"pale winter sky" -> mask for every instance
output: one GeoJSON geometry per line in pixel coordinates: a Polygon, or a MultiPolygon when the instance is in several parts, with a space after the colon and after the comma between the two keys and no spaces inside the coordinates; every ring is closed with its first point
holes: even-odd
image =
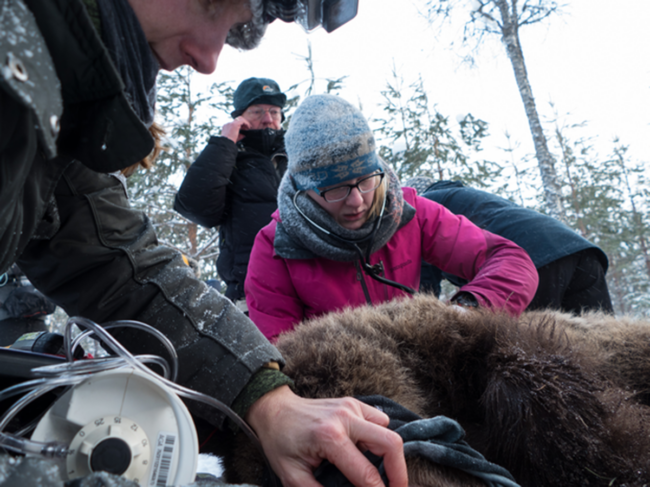
{"type": "MultiPolygon", "coordinates": [[[[440,112],[453,120],[469,112],[489,123],[492,143],[505,146],[504,132],[508,130],[521,144],[522,153],[533,153],[530,134],[510,63],[496,37],[479,52],[477,67],[472,68],[462,64],[457,51],[448,50],[449,39],[460,37],[459,27],[448,28],[438,35],[417,11],[425,7],[423,0],[359,0],[359,12],[356,18],[329,35],[322,29],[306,34],[299,26],[278,21],[271,24],[260,48],[249,52],[238,52],[228,46],[224,49],[215,74],[209,77],[210,81],[240,81],[251,76],[275,78],[283,89],[305,78],[307,71],[301,57],[307,54],[307,40],[311,41],[316,75],[323,78],[336,78],[347,75],[342,96],[354,103],[361,103],[366,117],[380,116],[380,91],[384,88],[394,65],[408,83],[414,82],[421,73],[429,96],[440,112]]],[[[641,160],[650,160],[650,28],[650,2],[646,0],[568,0],[563,15],[550,17],[543,24],[525,27],[520,34],[530,80],[540,116],[551,117],[553,112],[548,102],[553,102],[560,114],[570,113],[569,121],[573,123],[588,121],[587,134],[597,136],[602,155],[612,148],[611,140],[616,136],[630,146],[631,155],[641,160]]]]}

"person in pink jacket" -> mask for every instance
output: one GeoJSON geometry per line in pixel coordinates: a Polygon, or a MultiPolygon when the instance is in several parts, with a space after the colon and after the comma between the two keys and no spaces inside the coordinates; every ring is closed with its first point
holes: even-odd
{"type": "Polygon", "coordinates": [[[451,300],[452,304],[502,309],[512,314],[520,314],[534,297],[538,281],[536,269],[525,251],[511,241],[478,228],[463,216],[455,215],[439,204],[418,196],[413,188],[401,188],[394,172],[376,153],[375,140],[364,117],[357,109],[339,97],[328,95],[307,97],[294,114],[285,138],[288,161],[288,168],[280,185],[277,210],[272,216],[272,221],[258,233],[251,254],[245,288],[249,316],[267,338],[273,339],[305,319],[348,307],[379,303],[413,294],[419,286],[421,260],[469,280],[451,300]]]}

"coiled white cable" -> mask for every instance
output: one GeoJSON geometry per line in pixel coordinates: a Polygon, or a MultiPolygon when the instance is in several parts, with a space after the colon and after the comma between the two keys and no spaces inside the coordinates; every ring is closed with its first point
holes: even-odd
{"type": "Polygon", "coordinates": [[[90,374],[121,367],[130,366],[160,381],[180,396],[206,404],[218,410],[240,427],[267,460],[257,436],[250,426],[231,409],[219,400],[175,383],[178,371],[178,356],[170,340],[158,330],[144,323],[129,320],[112,322],[103,327],[83,317],[70,317],[67,322],[64,334],[64,346],[67,362],[63,364],[33,368],[33,373],[41,378],[10,387],[0,392],[0,401],[26,392],[0,419],[0,446],[19,453],[38,454],[47,457],[66,457],[69,447],[58,442],[46,443],[29,440],[3,431],[11,420],[30,402],[59,387],[69,387],[84,381],[90,374]],[[162,357],[150,355],[134,356],[105,330],[119,327],[129,327],[142,330],[158,338],[168,351],[172,360],[171,368],[162,357]],[[73,353],[80,340],[92,334],[101,340],[103,345],[119,357],[91,359],[73,361],[73,353]],[[143,364],[154,363],[162,368],[164,377],[160,376],[143,364]],[[72,340],[72,325],[76,325],[87,330],[72,340]]]}

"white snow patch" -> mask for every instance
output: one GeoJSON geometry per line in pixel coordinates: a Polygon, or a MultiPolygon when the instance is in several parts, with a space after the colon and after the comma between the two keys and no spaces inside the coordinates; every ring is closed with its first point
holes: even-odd
{"type": "Polygon", "coordinates": [[[477,0],[469,0],[469,7],[472,12],[477,11],[479,10],[481,6],[481,2],[480,2],[477,0]]]}
{"type": "Polygon", "coordinates": [[[13,74],[11,70],[8,66],[4,65],[6,66],[2,66],[1,73],[2,71],[2,76],[7,80],[11,79],[13,76],[13,74]]]}
{"type": "Polygon", "coordinates": [[[395,155],[403,152],[406,151],[406,140],[402,137],[401,137],[396,140],[395,141],[392,147],[392,151],[395,155]]]}
{"type": "Polygon", "coordinates": [[[221,458],[211,454],[199,453],[198,458],[197,473],[203,473],[210,474],[218,478],[223,474],[223,468],[221,458]]]}

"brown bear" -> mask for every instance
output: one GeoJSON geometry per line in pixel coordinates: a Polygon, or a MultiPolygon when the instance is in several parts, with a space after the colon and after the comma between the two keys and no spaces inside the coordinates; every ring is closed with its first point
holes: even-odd
{"type": "MultiPolygon", "coordinates": [[[[519,318],[487,310],[467,310],[444,304],[432,296],[419,295],[412,299],[399,300],[377,306],[350,309],[305,322],[279,338],[277,345],[287,362],[283,370],[294,380],[296,393],[311,398],[384,395],[423,417],[446,416],[457,421],[465,429],[467,442],[490,461],[508,469],[521,486],[650,486],[650,323],[594,313],[576,317],[554,311],[525,313],[519,318]]],[[[241,434],[223,460],[228,481],[261,484],[262,461],[253,449],[241,446],[248,440],[241,434]]],[[[416,459],[408,461],[411,486],[486,485],[466,474],[416,459]]]]}

